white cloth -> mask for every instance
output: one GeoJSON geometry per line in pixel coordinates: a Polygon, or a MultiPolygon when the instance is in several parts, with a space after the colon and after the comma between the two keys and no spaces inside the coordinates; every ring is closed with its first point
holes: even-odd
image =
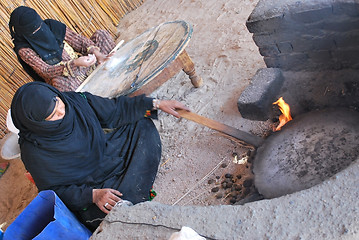
{"type": "Polygon", "coordinates": [[[176,232],[171,235],[169,239],[170,240],[205,240],[205,238],[200,236],[199,234],[192,229],[188,227],[184,226],[183,226],[179,232],[176,232]]]}
{"type": "Polygon", "coordinates": [[[6,124],[8,129],[12,132],[16,134],[20,133],[19,132],[19,130],[14,126],[11,116],[11,109],[9,109],[7,115],[6,124]]]}

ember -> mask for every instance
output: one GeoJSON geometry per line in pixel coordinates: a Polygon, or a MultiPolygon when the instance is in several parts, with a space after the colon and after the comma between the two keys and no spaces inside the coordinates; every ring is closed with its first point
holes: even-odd
{"type": "Polygon", "coordinates": [[[277,101],[272,104],[277,104],[279,108],[282,113],[279,117],[279,121],[280,121],[279,125],[276,127],[274,131],[278,131],[282,129],[280,128],[285,125],[288,122],[292,120],[292,118],[290,112],[290,107],[283,99],[283,97],[280,97],[277,101]]]}

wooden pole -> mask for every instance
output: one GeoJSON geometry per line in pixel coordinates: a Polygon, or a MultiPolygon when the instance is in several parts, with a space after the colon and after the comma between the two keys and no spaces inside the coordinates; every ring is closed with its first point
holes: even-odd
{"type": "Polygon", "coordinates": [[[218,131],[235,138],[245,142],[257,148],[258,147],[263,144],[261,143],[265,140],[260,137],[251,134],[240,130],[236,128],[232,127],[216,121],[199,115],[195,113],[186,111],[184,110],[176,110],[180,115],[182,117],[208,127],[214,130],[218,131]]]}

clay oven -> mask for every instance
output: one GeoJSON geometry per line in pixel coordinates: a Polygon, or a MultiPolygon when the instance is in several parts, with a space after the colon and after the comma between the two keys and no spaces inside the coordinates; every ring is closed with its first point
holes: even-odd
{"type": "Polygon", "coordinates": [[[359,3],[347,0],[330,0],[300,1],[289,0],[285,1],[260,1],[248,19],[246,24],[268,68],[259,69],[249,85],[238,99],[238,108],[242,117],[254,120],[265,120],[273,118],[273,107],[272,103],[282,96],[290,106],[292,115],[294,120],[284,127],[282,134],[274,133],[267,139],[276,143],[266,144],[265,149],[259,147],[254,165],[255,181],[260,192],[267,197],[276,197],[311,187],[319,183],[350,165],[359,156],[358,143],[359,131],[358,127],[359,89],[359,3]]]}

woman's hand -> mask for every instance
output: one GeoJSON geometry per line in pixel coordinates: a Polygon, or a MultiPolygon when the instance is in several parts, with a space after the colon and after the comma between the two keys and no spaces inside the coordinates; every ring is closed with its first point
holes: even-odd
{"type": "Polygon", "coordinates": [[[106,188],[104,189],[93,189],[93,203],[95,203],[100,209],[102,211],[107,214],[109,213],[111,209],[115,206],[116,203],[122,200],[120,197],[122,196],[122,193],[114,189],[106,188]]]}
{"type": "Polygon", "coordinates": [[[77,66],[89,67],[95,64],[97,60],[95,56],[96,55],[90,54],[87,56],[82,56],[74,60],[74,64],[77,66]]]}
{"type": "Polygon", "coordinates": [[[110,59],[115,53],[116,52],[111,52],[110,54],[106,55],[102,53],[97,49],[96,48],[93,52],[96,57],[98,63],[101,64],[106,61],[110,59]]]}
{"type": "Polygon", "coordinates": [[[174,110],[178,109],[182,109],[188,111],[190,111],[191,110],[182,103],[175,100],[160,100],[158,107],[161,110],[174,116],[178,118],[180,118],[180,117],[179,113],[174,110]]]}

